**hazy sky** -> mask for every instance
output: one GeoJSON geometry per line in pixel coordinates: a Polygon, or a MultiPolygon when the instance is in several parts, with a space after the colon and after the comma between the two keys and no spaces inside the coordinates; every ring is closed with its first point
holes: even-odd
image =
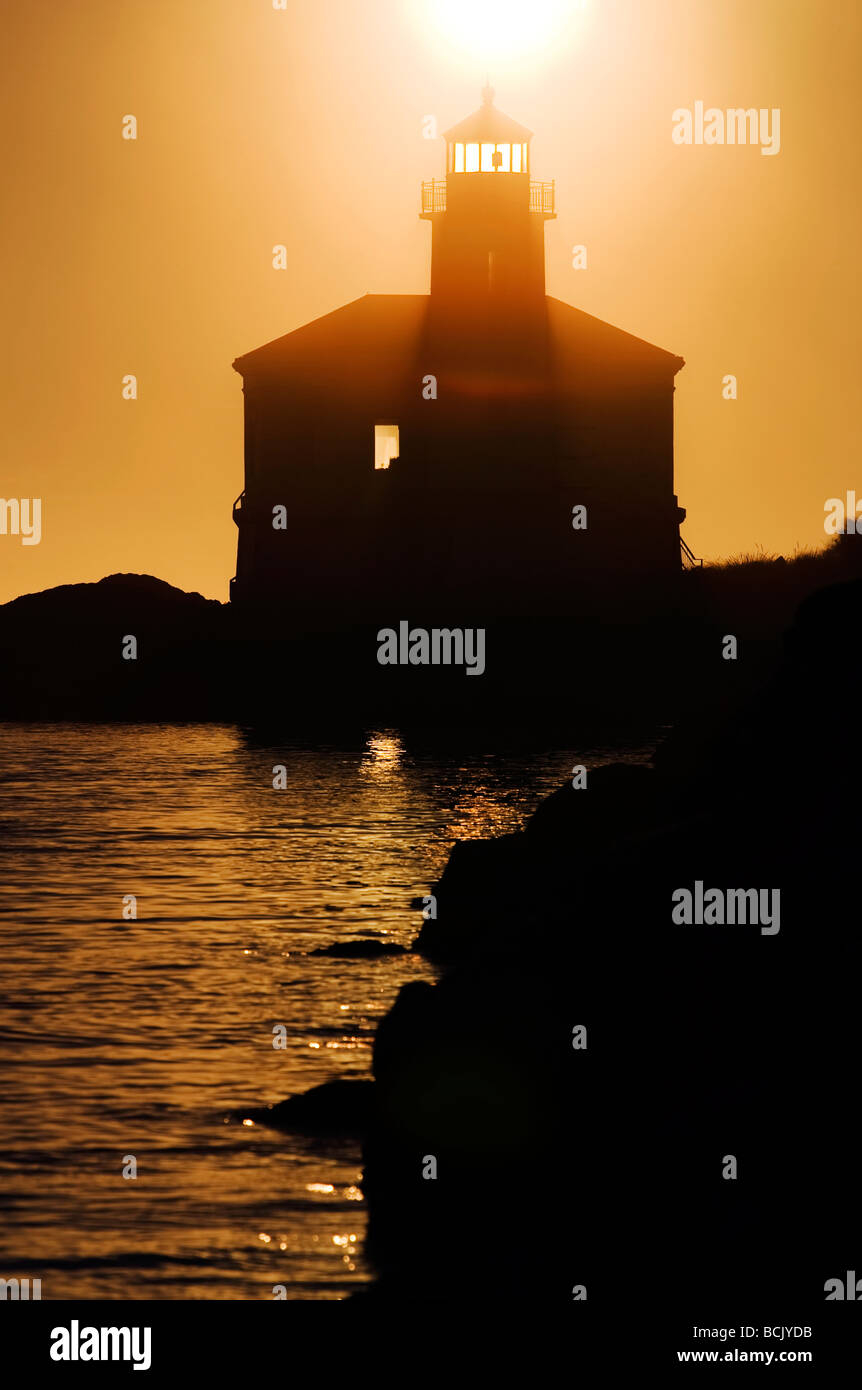
{"type": "MultiPolygon", "coordinates": [[[[417,217],[420,179],[443,173],[443,143],[422,138],[427,115],[445,129],[476,108],[488,63],[463,41],[472,0],[291,0],[279,11],[270,0],[27,1],[3,12],[4,324],[2,497],[42,497],[44,537],[36,547],[0,535],[0,598],[119,571],[143,572],[225,599],[237,546],[230,505],[242,486],[242,393],[232,359],[364,293],[428,291],[431,229],[417,217]],[[121,399],[125,374],[138,376],[138,400],[121,399]],[[120,138],[127,113],[138,118],[138,140],[120,138]],[[287,247],[287,270],[272,269],[272,247],[287,247]]],[[[533,175],[557,181],[558,219],[547,226],[548,292],[686,358],[676,395],[676,489],[689,514],[682,532],[696,553],[712,558],[757,546],[783,551],[824,541],[824,500],[854,487],[860,495],[860,74],[862,3],[844,0],[588,0],[547,46],[489,61],[499,107],[534,130],[533,175]],[[767,157],[756,147],[674,144],[672,112],[700,100],[708,107],[780,108],[781,152],[767,157]],[[586,244],[589,269],[572,270],[572,246],[586,244]],[[722,399],[722,378],[737,375],[739,400],[722,399]]],[[[542,5],[523,0],[530,25],[542,5]]]]}

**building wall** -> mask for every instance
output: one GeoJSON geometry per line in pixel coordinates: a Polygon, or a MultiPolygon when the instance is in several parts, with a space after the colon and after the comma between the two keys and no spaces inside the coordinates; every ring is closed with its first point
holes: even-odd
{"type": "Polygon", "coordinates": [[[650,577],[672,574],[679,566],[678,516],[673,491],[673,372],[586,353],[572,342],[536,372],[536,358],[473,359],[425,331],[407,348],[375,338],[363,345],[322,343],[285,369],[246,372],[246,491],[242,507],[235,598],[262,604],[313,626],[368,620],[386,625],[404,616],[467,624],[496,616],[562,614],[632,590],[650,577]],[[374,470],[374,423],[399,424],[400,455],[385,472],[374,470]],[[588,506],[587,531],[572,530],[572,507],[588,506]],[[437,379],[438,399],[423,399],[422,380],[432,369],[437,379]],[[287,530],[272,529],[272,508],[287,508],[287,530]]]}

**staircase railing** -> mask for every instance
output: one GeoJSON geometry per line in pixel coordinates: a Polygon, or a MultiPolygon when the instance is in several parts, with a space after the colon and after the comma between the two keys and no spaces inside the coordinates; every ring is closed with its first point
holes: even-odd
{"type": "Polygon", "coordinates": [[[690,569],[701,568],[703,564],[703,559],[695,556],[684,539],[680,535],[680,546],[682,569],[690,569]]]}

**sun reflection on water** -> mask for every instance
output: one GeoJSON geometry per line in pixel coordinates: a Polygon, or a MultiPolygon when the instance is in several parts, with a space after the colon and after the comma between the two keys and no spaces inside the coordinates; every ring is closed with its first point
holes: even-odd
{"type": "Polygon", "coordinates": [[[399,770],[404,751],[401,739],[394,732],[385,731],[370,734],[367,740],[360,771],[361,775],[377,780],[386,780],[399,770]]]}

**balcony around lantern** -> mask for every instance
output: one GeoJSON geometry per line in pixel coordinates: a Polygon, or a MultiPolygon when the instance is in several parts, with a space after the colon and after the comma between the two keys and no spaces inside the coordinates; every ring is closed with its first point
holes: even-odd
{"type": "MultiPolygon", "coordinates": [[[[435,214],[447,212],[447,179],[434,179],[422,182],[421,209],[420,217],[429,221],[435,214]]],[[[555,218],[555,180],[548,182],[531,181],[529,187],[529,204],[530,212],[548,219],[555,218]]]]}

